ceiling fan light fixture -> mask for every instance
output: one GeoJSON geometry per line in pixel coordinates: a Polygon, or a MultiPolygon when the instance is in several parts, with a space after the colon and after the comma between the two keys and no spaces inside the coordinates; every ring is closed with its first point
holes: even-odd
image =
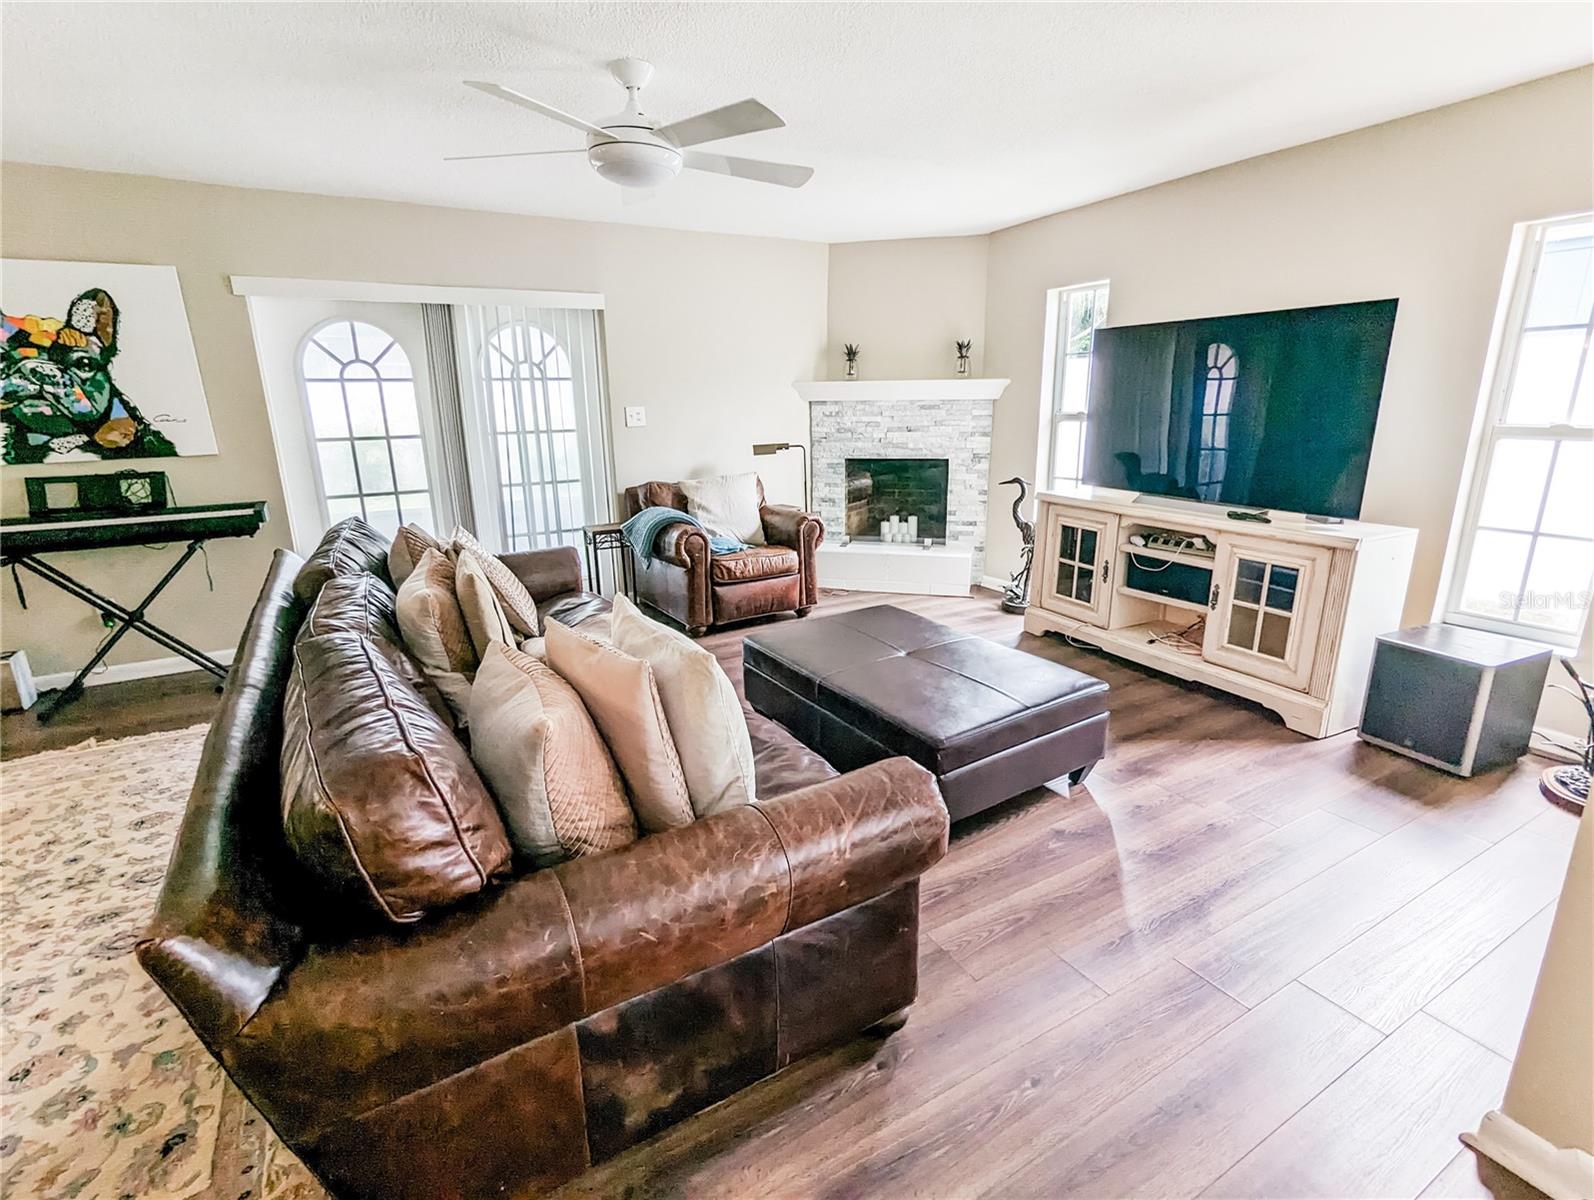
{"type": "MultiPolygon", "coordinates": [[[[627,97],[623,111],[596,124],[497,83],[465,80],[468,87],[585,132],[589,165],[604,179],[625,188],[647,191],[671,182],[684,168],[792,188],[804,186],[813,174],[812,168],[693,150],[682,149],[745,134],[784,127],[785,122],[764,104],[750,98],[662,126],[642,111],[639,92],[652,76],[653,66],[638,58],[621,58],[610,63],[611,74],[626,89],[627,97]]],[[[540,154],[578,152],[554,150],[447,156],[446,161],[496,157],[526,157],[540,154]]]]}
{"type": "Polygon", "coordinates": [[[658,187],[673,180],[682,168],[682,156],[679,150],[659,144],[619,140],[592,144],[588,151],[588,162],[602,178],[624,187],[647,188],[658,187]]]}

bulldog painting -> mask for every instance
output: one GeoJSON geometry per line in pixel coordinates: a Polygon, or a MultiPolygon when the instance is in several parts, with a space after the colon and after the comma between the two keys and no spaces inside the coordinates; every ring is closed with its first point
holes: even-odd
{"type": "Polygon", "coordinates": [[[175,267],[161,265],[5,258],[0,259],[0,461],[12,465],[51,467],[108,461],[126,465],[134,460],[217,454],[217,445],[181,284],[175,267]]]}
{"type": "Polygon", "coordinates": [[[39,463],[76,453],[107,459],[162,457],[178,453],[170,440],[142,416],[137,406],[119,389],[111,370],[118,351],[119,312],[115,301],[104,289],[86,290],[72,300],[64,317],[0,314],[0,419],[4,422],[5,462],[14,465],[39,463]]]}

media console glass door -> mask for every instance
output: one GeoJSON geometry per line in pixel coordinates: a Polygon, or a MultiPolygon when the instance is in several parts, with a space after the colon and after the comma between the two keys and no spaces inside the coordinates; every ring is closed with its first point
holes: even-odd
{"type": "Polygon", "coordinates": [[[1113,581],[1108,577],[1117,549],[1118,517],[1075,509],[1047,507],[1048,521],[1044,534],[1043,553],[1036,565],[1041,607],[1092,624],[1107,625],[1113,581]]]}
{"type": "Polygon", "coordinates": [[[1295,689],[1305,689],[1309,684],[1327,585],[1332,549],[1229,537],[1221,542],[1214,569],[1214,587],[1203,650],[1205,660],[1295,689]]]}

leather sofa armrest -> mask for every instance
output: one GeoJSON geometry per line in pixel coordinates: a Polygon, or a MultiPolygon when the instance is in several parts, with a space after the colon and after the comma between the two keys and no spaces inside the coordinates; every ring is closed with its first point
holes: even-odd
{"type": "Polygon", "coordinates": [[[760,510],[765,537],[769,543],[809,552],[822,541],[824,526],[820,514],[789,505],[763,505],[760,510]]]}
{"type": "Polygon", "coordinates": [[[584,590],[581,557],[576,548],[569,546],[560,546],[549,549],[505,553],[498,556],[527,589],[535,600],[540,601],[561,593],[584,590]]]}
{"type": "Polygon", "coordinates": [[[731,809],[603,855],[575,859],[554,868],[568,899],[582,964],[586,1010],[596,1011],[740,955],[786,932],[881,894],[921,874],[945,853],[949,819],[933,776],[906,758],[895,758],[766,801],[731,809]]]}
{"type": "Polygon", "coordinates": [[[910,759],[897,756],[753,805],[765,815],[779,838],[791,870],[790,910],[785,929],[796,929],[888,891],[919,876],[943,857],[948,845],[950,818],[933,775],[910,759]]]}
{"type": "Polygon", "coordinates": [[[802,510],[794,506],[765,504],[760,510],[767,541],[794,549],[798,552],[801,578],[801,612],[819,602],[819,587],[817,551],[824,538],[824,524],[819,514],[802,510]]]}
{"type": "Polygon", "coordinates": [[[202,749],[194,784],[153,917],[134,949],[140,965],[182,1012],[206,1045],[216,1052],[248,1022],[299,957],[305,938],[297,896],[304,879],[281,837],[275,782],[282,681],[304,609],[293,597],[292,587],[301,559],[279,549],[245,629],[216,716],[202,749]],[[259,789],[270,786],[274,794],[261,796],[259,789]]]}
{"type": "Polygon", "coordinates": [[[677,566],[690,569],[700,564],[706,568],[712,556],[707,534],[699,527],[683,522],[679,522],[667,526],[659,533],[656,544],[655,557],[677,566]]]}

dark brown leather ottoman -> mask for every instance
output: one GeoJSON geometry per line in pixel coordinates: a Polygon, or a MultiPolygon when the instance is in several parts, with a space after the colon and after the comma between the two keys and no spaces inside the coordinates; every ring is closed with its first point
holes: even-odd
{"type": "Polygon", "coordinates": [[[1106,751],[1108,684],[1056,663],[961,632],[892,606],[882,605],[759,631],[744,638],[745,695],[754,709],[780,722],[842,772],[899,754],[913,759],[935,774],[951,817],[957,820],[1064,775],[1077,785],[1106,751]]]}

